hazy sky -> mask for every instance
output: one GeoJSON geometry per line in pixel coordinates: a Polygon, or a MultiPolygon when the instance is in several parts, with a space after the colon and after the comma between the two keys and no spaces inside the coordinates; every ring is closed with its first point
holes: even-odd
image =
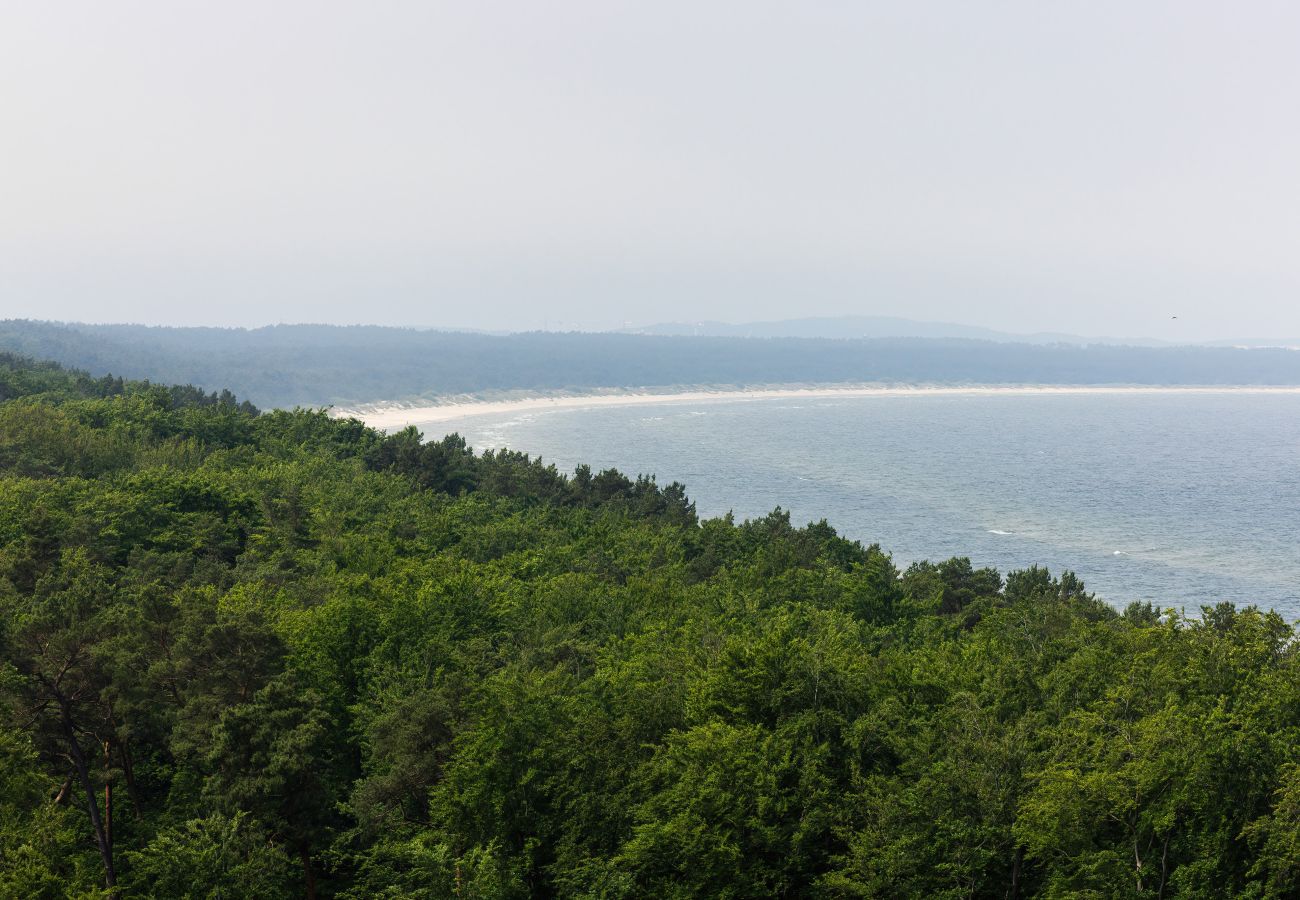
{"type": "Polygon", "coordinates": [[[379,1],[65,2],[9,3],[0,36],[0,316],[222,325],[302,321],[520,328],[717,318],[731,321],[856,313],[957,321],[1010,329],[1193,338],[1300,335],[1300,8],[1291,2],[697,2],[383,2],[379,1]]]}

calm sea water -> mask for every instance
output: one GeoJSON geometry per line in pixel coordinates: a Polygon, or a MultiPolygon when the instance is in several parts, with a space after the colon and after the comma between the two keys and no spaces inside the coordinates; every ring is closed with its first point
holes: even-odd
{"type": "Polygon", "coordinates": [[[458,430],[477,449],[507,447],[539,455],[566,471],[583,462],[685,483],[702,516],[758,517],[781,505],[800,523],[825,518],[844,535],[886,548],[901,568],[915,560],[963,556],[1005,572],[1033,564],[1075,571],[1095,593],[1118,606],[1137,599],[1188,609],[1225,600],[1274,608],[1300,619],[1300,395],[1223,394],[1177,394],[860,397],[810,400],[720,400],[652,406],[573,409],[480,416],[423,427],[429,437],[458,430]]]}

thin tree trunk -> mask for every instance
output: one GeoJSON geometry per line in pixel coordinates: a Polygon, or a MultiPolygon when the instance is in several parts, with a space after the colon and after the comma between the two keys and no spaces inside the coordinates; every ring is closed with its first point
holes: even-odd
{"type": "Polygon", "coordinates": [[[105,880],[109,889],[115,893],[116,877],[111,849],[100,814],[94,789],[89,777],[87,763],[80,746],[66,701],[59,697],[61,722],[70,753],[86,798],[86,806],[105,869],[105,880]]]}
{"type": "Polygon", "coordinates": [[[1166,835],[1163,846],[1161,862],[1161,877],[1158,894],[1158,900],[1162,900],[1165,894],[1167,871],[1167,859],[1170,836],[1166,835]]]}
{"type": "Polygon", "coordinates": [[[1137,832],[1134,830],[1133,849],[1135,863],[1136,885],[1137,892],[1140,894],[1143,890],[1142,869],[1142,861],[1139,852],[1137,832]]]}
{"type": "Polygon", "coordinates": [[[1019,888],[1020,876],[1024,855],[1024,846],[1018,846],[1013,859],[1013,864],[1011,874],[1011,881],[1008,893],[1008,900],[1016,900],[1019,896],[1019,888]]]}
{"type": "Polygon", "coordinates": [[[303,865],[307,900],[317,900],[315,873],[312,866],[310,849],[308,845],[305,843],[300,846],[300,858],[303,865]]]}
{"type": "Polygon", "coordinates": [[[105,836],[111,852],[113,837],[112,785],[111,774],[111,744],[109,740],[104,740],[104,824],[105,836]]]}

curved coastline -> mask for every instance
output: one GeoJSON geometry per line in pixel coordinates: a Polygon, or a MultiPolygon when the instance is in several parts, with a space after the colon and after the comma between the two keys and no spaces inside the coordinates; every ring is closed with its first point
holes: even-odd
{"type": "Polygon", "coordinates": [[[388,431],[412,425],[441,423],[476,416],[566,409],[776,399],[823,399],[876,397],[1061,395],[1212,394],[1219,393],[1300,394],[1300,386],[1225,385],[1219,386],[1093,385],[847,385],[835,386],[717,389],[698,389],[638,391],[633,389],[584,394],[536,394],[504,399],[448,398],[445,402],[424,404],[378,403],[330,409],[334,417],[359,419],[370,426],[388,431]]]}

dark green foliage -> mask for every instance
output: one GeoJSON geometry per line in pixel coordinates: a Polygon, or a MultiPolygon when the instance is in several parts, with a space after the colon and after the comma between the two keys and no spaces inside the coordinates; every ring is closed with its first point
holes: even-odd
{"type": "Polygon", "coordinates": [[[1274,614],[1222,604],[1192,617],[1142,604],[1119,613],[1092,597],[1077,578],[1036,567],[1002,576],[962,558],[897,570],[886,552],[843,539],[825,521],[798,528],[781,509],[755,521],[698,520],[683,487],[582,468],[569,477],[520,453],[473,454],[456,436],[426,444],[412,431],[386,436],[314,410],[257,414],[226,398],[95,378],[6,358],[0,412],[0,897],[106,896],[155,897],[525,898],[530,897],[1294,897],[1300,888],[1300,668],[1293,629],[1274,614]]]}

